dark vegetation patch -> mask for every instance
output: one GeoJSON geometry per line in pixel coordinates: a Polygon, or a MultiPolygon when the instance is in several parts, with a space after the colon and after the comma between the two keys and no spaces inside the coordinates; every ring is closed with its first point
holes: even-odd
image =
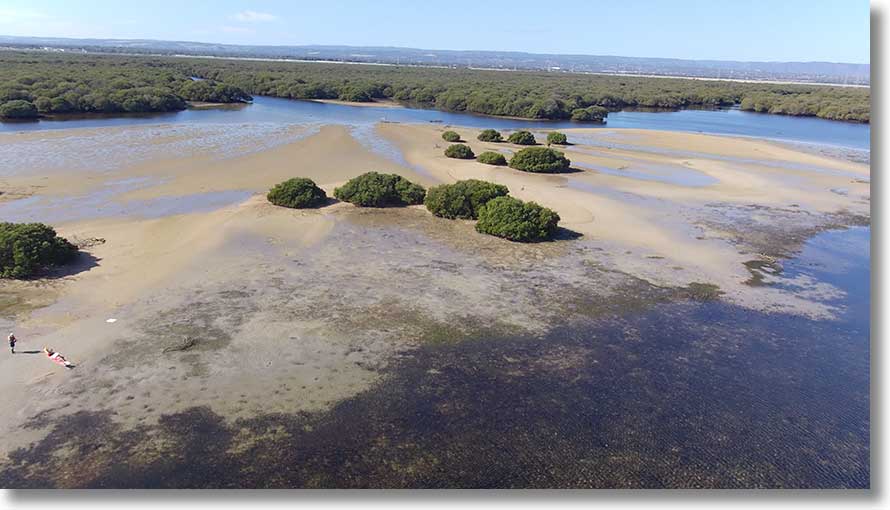
{"type": "Polygon", "coordinates": [[[765,280],[768,276],[776,276],[781,275],[783,268],[779,260],[772,258],[766,258],[747,261],[744,264],[751,274],[751,278],[743,283],[753,286],[759,286],[766,285],[765,280]]]}
{"type": "Polygon", "coordinates": [[[680,296],[697,301],[713,301],[719,299],[724,292],[720,290],[719,286],[714,284],[697,282],[691,282],[686,287],[678,289],[680,296]]]}
{"type": "Polygon", "coordinates": [[[549,240],[556,234],[560,217],[556,212],[532,202],[526,202],[507,196],[502,196],[490,200],[479,209],[476,230],[481,233],[485,233],[513,241],[532,242],[549,240]]]}
{"type": "Polygon", "coordinates": [[[292,178],[276,185],[267,193],[267,199],[275,205],[292,208],[307,208],[318,207],[327,203],[327,196],[324,190],[318,187],[311,179],[305,178],[292,178]]]}
{"type": "Polygon", "coordinates": [[[503,140],[501,133],[496,130],[492,129],[486,129],[481,131],[477,137],[478,141],[489,142],[502,142],[503,140]]]}
{"type": "Polygon", "coordinates": [[[76,258],[77,248],[65,238],[58,236],[53,228],[41,223],[16,223],[0,222],[0,278],[28,278],[47,270],[70,263],[76,258]]]}
{"type": "Polygon", "coordinates": [[[452,219],[477,219],[481,207],[489,201],[497,197],[505,196],[510,192],[506,186],[479,180],[471,179],[432,187],[428,191],[424,202],[428,210],[436,216],[452,219]]]}
{"type": "Polygon", "coordinates": [[[334,196],[338,199],[364,207],[380,207],[414,205],[423,203],[426,192],[424,188],[396,174],[383,174],[375,172],[368,172],[352,179],[342,186],[334,189],[334,196]]]}
{"type": "Polygon", "coordinates": [[[379,385],[324,412],[262,415],[231,421],[204,406],[162,416],[157,424],[124,428],[110,411],[84,412],[43,422],[51,427],[47,437],[12,453],[0,467],[0,485],[7,488],[46,487],[137,488],[458,488],[864,488],[869,486],[868,367],[867,341],[843,335],[824,338],[821,322],[784,316],[778,328],[775,315],[755,313],[720,303],[661,304],[656,310],[607,316],[593,322],[568,324],[543,337],[512,336],[426,344],[390,367],[379,385]],[[800,398],[801,393],[819,393],[820,399],[800,398]]]}
{"type": "Polygon", "coordinates": [[[454,143],[461,141],[461,137],[458,133],[454,131],[449,130],[442,133],[442,139],[446,141],[454,143]]]}
{"type": "Polygon", "coordinates": [[[568,145],[567,137],[564,133],[556,132],[550,132],[547,136],[547,144],[549,145],[553,144],[554,145],[568,145]]]}
{"type": "Polygon", "coordinates": [[[0,79],[0,117],[10,119],[34,118],[40,114],[133,113],[173,111],[186,109],[188,100],[221,103],[247,102],[253,98],[236,85],[210,80],[193,81],[186,71],[161,59],[120,57],[99,55],[83,56],[52,54],[0,52],[0,66],[4,71],[0,79]]]}
{"type": "Polygon", "coordinates": [[[568,171],[571,164],[570,160],[566,158],[562,152],[552,149],[544,147],[529,147],[519,151],[509,160],[509,167],[523,171],[537,173],[558,173],[568,171]]]}
{"type": "Polygon", "coordinates": [[[528,131],[521,130],[510,134],[507,140],[510,143],[520,145],[536,145],[536,141],[534,135],[528,131]]]}
{"type": "Polygon", "coordinates": [[[475,154],[469,146],[462,144],[454,144],[446,148],[444,152],[445,156],[450,158],[459,159],[471,159],[475,158],[475,154]]]}
{"type": "Polygon", "coordinates": [[[365,102],[386,98],[408,105],[451,111],[535,119],[572,119],[583,122],[601,122],[607,112],[636,107],[669,109],[739,105],[744,110],[862,122],[870,121],[870,88],[864,88],[616,76],[605,76],[527,71],[507,73],[486,70],[360,65],[345,66],[334,64],[136,56],[86,55],[0,51],[0,103],[19,99],[33,103],[40,112],[65,113],[170,111],[185,108],[185,100],[224,102],[249,100],[249,94],[296,99],[336,99],[365,102]],[[194,83],[192,76],[205,79],[194,83]]]}
{"type": "Polygon", "coordinates": [[[491,151],[487,151],[480,153],[477,157],[477,161],[481,163],[486,164],[498,166],[503,166],[507,165],[507,161],[504,155],[500,153],[491,151]]]}

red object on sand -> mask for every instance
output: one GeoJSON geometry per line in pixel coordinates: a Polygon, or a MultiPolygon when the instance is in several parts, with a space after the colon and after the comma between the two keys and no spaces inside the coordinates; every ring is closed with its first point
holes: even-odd
{"type": "Polygon", "coordinates": [[[50,360],[62,366],[66,366],[66,367],[70,366],[70,362],[67,361],[61,354],[54,352],[48,352],[47,355],[50,360]]]}

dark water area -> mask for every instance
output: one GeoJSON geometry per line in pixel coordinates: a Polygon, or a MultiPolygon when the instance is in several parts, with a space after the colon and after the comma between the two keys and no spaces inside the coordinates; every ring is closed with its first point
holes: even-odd
{"type": "Polygon", "coordinates": [[[407,123],[426,123],[431,122],[475,128],[491,128],[501,130],[587,128],[595,127],[652,129],[747,136],[861,149],[870,148],[870,126],[813,118],[762,114],[732,109],[702,110],[684,110],[665,112],[637,111],[610,112],[606,125],[565,121],[538,121],[492,117],[461,113],[409,108],[363,107],[283,99],[259,96],[250,104],[218,108],[194,109],[160,114],[105,117],[58,119],[43,119],[32,122],[0,123],[0,132],[11,132],[74,128],[90,128],[168,123],[218,123],[235,124],[275,122],[301,124],[307,123],[357,125],[376,123],[382,120],[407,123]]]}
{"type": "Polygon", "coordinates": [[[47,439],[11,455],[12,464],[0,470],[0,485],[5,487],[52,486],[67,472],[66,484],[91,487],[401,487],[796,488],[867,488],[870,484],[869,449],[869,227],[821,233],[807,243],[799,257],[785,263],[783,277],[807,275],[836,285],[847,294],[835,300],[844,308],[835,320],[814,320],[797,316],[756,312],[719,301],[667,300],[635,310],[563,325],[540,337],[482,337],[460,342],[425,345],[390,366],[380,384],[324,413],[262,416],[230,423],[206,407],[164,416],[157,426],[122,429],[109,413],[77,413],[56,423],[47,439]],[[54,456],[64,445],[75,449],[75,465],[54,456]],[[239,448],[245,430],[258,440],[239,448]],[[146,461],[145,451],[157,454],[146,461]]]}

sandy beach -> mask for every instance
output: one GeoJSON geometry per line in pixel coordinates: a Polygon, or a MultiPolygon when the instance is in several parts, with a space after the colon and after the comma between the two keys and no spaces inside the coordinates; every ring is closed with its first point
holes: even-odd
{"type": "MultiPolygon", "coordinates": [[[[200,147],[201,130],[153,134],[138,161],[90,146],[81,149],[88,156],[76,166],[59,166],[44,152],[33,166],[4,168],[0,175],[0,217],[8,221],[46,221],[71,240],[89,240],[76,265],[49,278],[26,281],[0,280],[0,327],[16,332],[23,352],[52,346],[75,362],[77,369],[64,372],[40,355],[22,353],[0,357],[0,386],[22,390],[7,393],[0,407],[5,433],[0,439],[0,458],[7,464],[33,452],[65,422],[105,413],[122,430],[151,430],[169,415],[202,406],[232,424],[258,416],[327,412],[349,398],[375,391],[387,367],[425,346],[455,343],[479,336],[542,336],[558,326],[664,301],[717,298],[742,309],[826,321],[836,316],[837,287],[802,276],[784,279],[781,286],[763,285],[777,278],[775,269],[816,233],[870,222],[870,171],[868,165],[808,153],[762,140],[647,130],[568,129],[569,146],[559,147],[574,164],[572,173],[540,175],[444,157],[443,130],[456,129],[476,154],[488,150],[511,154],[521,146],[477,141],[478,129],[386,123],[375,126],[372,140],[359,140],[347,127],[331,125],[287,132],[290,141],[255,150],[244,148],[224,157],[200,147]],[[421,206],[366,211],[337,201],[316,210],[290,210],[269,205],[264,194],[275,183],[294,176],[310,177],[329,193],[353,176],[372,170],[396,173],[426,186],[472,178],[505,184],[513,196],[554,209],[562,217],[560,238],[549,243],[517,244],[476,233],[471,222],[436,219],[421,206]],[[396,156],[376,150],[383,142],[399,151],[396,156]]],[[[111,443],[67,463],[42,457],[17,470],[62,486],[80,486],[111,467],[111,443]]],[[[63,144],[64,140],[101,140],[106,132],[86,129],[0,135],[0,143],[10,155],[63,144]]],[[[164,453],[163,438],[154,437],[130,462],[147,464],[164,453]]],[[[263,439],[254,435],[236,440],[231,448],[240,451],[263,439]]],[[[131,139],[142,127],[101,129],[131,131],[131,139]]],[[[568,367],[573,356],[557,356],[568,367]]],[[[285,432],[269,428],[269,437],[285,432]]]]}

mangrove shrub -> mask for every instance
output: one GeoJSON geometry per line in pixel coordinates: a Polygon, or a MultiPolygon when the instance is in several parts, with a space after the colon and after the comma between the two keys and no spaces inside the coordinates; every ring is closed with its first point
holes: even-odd
{"type": "Polygon", "coordinates": [[[510,143],[521,145],[535,145],[536,141],[533,134],[527,131],[516,131],[509,136],[507,140],[510,143]]]}
{"type": "Polygon", "coordinates": [[[502,135],[497,131],[493,129],[484,129],[477,137],[477,139],[484,142],[502,142],[503,140],[502,135]]]}
{"type": "Polygon", "coordinates": [[[27,278],[44,269],[65,264],[73,260],[77,251],[76,247],[64,238],[58,236],[53,228],[41,223],[15,223],[1,222],[0,227],[0,278],[27,278]]]}
{"type": "Polygon", "coordinates": [[[571,162],[566,158],[562,152],[552,149],[544,147],[530,147],[518,151],[511,159],[509,163],[510,167],[515,169],[529,172],[544,173],[551,173],[565,171],[570,167],[571,162]]]}
{"type": "Polygon", "coordinates": [[[551,239],[557,230],[560,217],[556,212],[532,202],[525,202],[509,196],[502,196],[489,201],[479,209],[476,228],[478,232],[505,238],[512,241],[529,242],[541,241],[551,239]]]}
{"type": "Polygon", "coordinates": [[[586,108],[579,108],[572,111],[571,115],[571,119],[577,121],[582,121],[604,123],[609,111],[605,108],[600,106],[591,106],[586,108]]]}
{"type": "Polygon", "coordinates": [[[566,135],[562,133],[556,132],[550,132],[547,136],[547,141],[548,145],[551,144],[560,145],[564,145],[568,144],[566,135]]]}
{"type": "Polygon", "coordinates": [[[477,156],[477,160],[478,162],[486,164],[502,166],[508,164],[504,155],[496,152],[491,151],[487,151],[482,153],[477,156]]]}
{"type": "Polygon", "coordinates": [[[448,147],[445,151],[445,156],[450,158],[461,159],[473,159],[475,155],[470,147],[466,145],[460,144],[455,144],[448,147]]]}
{"type": "Polygon", "coordinates": [[[17,119],[25,119],[38,117],[38,110],[34,104],[26,100],[16,99],[17,100],[8,101],[0,105],[0,118],[17,119]]]}
{"type": "Polygon", "coordinates": [[[311,179],[305,178],[292,178],[276,185],[267,193],[267,199],[275,205],[292,208],[302,208],[317,207],[323,205],[327,198],[325,191],[318,187],[311,179]]]}
{"type": "Polygon", "coordinates": [[[337,199],[355,204],[364,207],[379,207],[422,204],[426,193],[422,186],[415,184],[396,174],[385,174],[374,172],[368,172],[352,179],[342,186],[334,189],[334,195],[337,199]]]}
{"type": "Polygon", "coordinates": [[[444,184],[430,188],[424,202],[428,210],[436,216],[452,219],[458,218],[463,219],[477,219],[479,210],[484,204],[497,197],[506,196],[509,192],[506,186],[479,180],[472,179],[460,181],[452,184],[444,184]]]}
{"type": "Polygon", "coordinates": [[[457,132],[448,130],[442,133],[442,137],[445,141],[452,142],[459,142],[461,138],[460,137],[460,136],[457,132]]]}

